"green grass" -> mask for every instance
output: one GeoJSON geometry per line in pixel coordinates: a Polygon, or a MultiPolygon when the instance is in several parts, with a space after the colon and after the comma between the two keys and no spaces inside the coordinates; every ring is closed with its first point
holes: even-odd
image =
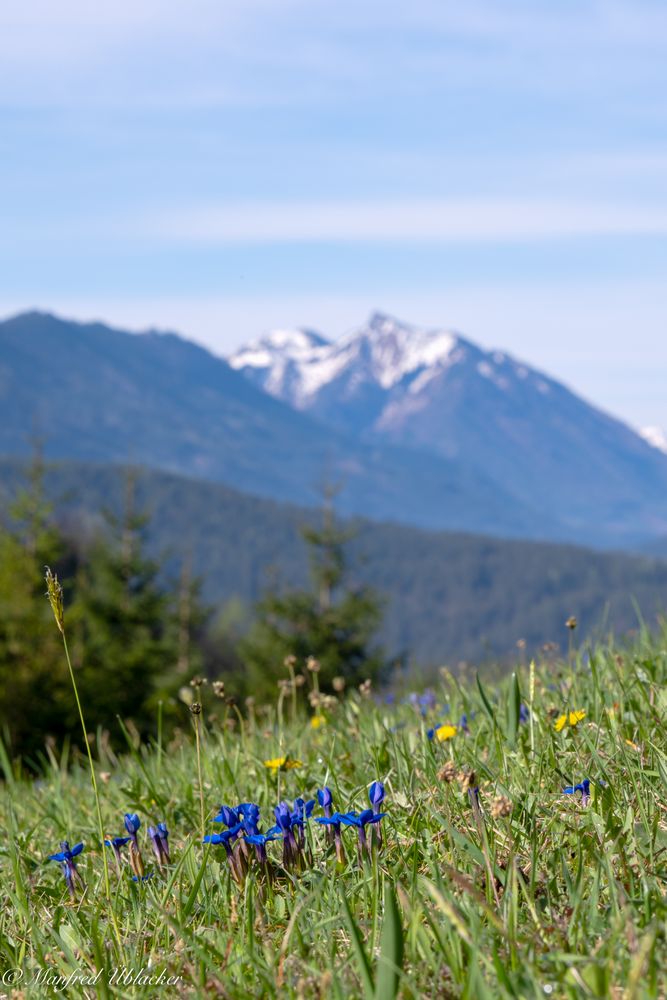
{"type": "Polygon", "coordinates": [[[343,831],[349,863],[339,869],[322,826],[308,824],[314,863],[298,876],[281,871],[279,842],[267,846],[276,871],[270,882],[254,867],[242,887],[232,882],[223,849],[200,844],[200,805],[193,732],[184,732],[169,745],[135,748],[117,758],[97,736],[96,766],[105,828],[110,834],[123,834],[123,813],[137,811],[143,820],[140,836],[147,868],[154,868],[146,826],[165,819],[171,834],[172,866],[141,885],[111,869],[113,909],[119,937],[108,912],[94,803],[86,759],[47,758],[42,779],[31,781],[5,759],[1,809],[4,836],[0,857],[0,952],[6,995],[46,996],[53,992],[38,976],[100,975],[95,986],[71,985],[68,996],[320,997],[369,999],[463,997],[663,997],[667,952],[667,637],[643,637],[629,650],[600,649],[568,663],[536,665],[533,690],[528,669],[496,688],[466,685],[445,674],[437,694],[442,707],[424,721],[410,705],[388,706],[353,693],[328,712],[326,726],[310,728],[301,691],[295,718],[291,696],[242,722],[234,713],[203,721],[201,759],[207,830],[218,804],[254,800],[262,807],[264,830],[273,823],[272,807],[280,798],[308,797],[327,783],[339,809],[365,809],[369,782],[381,778],[386,786],[383,850],[359,868],[354,828],[343,831]],[[87,890],[71,903],[58,864],[45,861],[63,839],[86,842],[78,864],[87,890]],[[457,719],[466,711],[471,729],[446,742],[429,741],[425,730],[437,720],[457,719]],[[174,986],[109,982],[114,969],[182,977],[174,986]],[[459,772],[475,771],[481,803],[477,811],[457,777],[449,783],[440,773],[450,758],[459,772]],[[561,790],[589,776],[593,798],[587,807],[561,790]],[[272,773],[262,762],[285,753],[303,762],[302,768],[272,773]],[[587,716],[574,727],[555,732],[554,714],[584,708],[587,716]],[[502,795],[512,801],[511,815],[494,817],[494,800],[502,795]],[[531,723],[518,722],[518,705],[532,703],[531,723]]]}

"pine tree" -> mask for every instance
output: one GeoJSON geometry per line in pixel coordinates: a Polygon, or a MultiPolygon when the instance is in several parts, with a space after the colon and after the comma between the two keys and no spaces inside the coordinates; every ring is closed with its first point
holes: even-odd
{"type": "Polygon", "coordinates": [[[146,516],[135,511],[133,477],[128,477],[125,510],[120,517],[105,511],[106,530],[91,546],[78,573],[75,600],[70,612],[74,625],[74,657],[87,718],[113,732],[119,728],[115,717],[133,721],[140,731],[154,731],[157,700],[166,693],[165,679],[175,673],[179,656],[179,645],[184,639],[173,597],[159,581],[160,564],[145,553],[146,516]]]}
{"type": "Polygon", "coordinates": [[[27,470],[27,482],[9,509],[7,521],[0,529],[0,724],[12,752],[31,756],[43,750],[46,736],[58,733],[58,715],[66,700],[66,675],[59,639],[45,595],[44,565],[60,565],[65,557],[66,543],[52,522],[52,507],[45,498],[43,461],[38,448],[27,470]]]}
{"type": "Polygon", "coordinates": [[[284,676],[283,660],[290,654],[302,662],[312,655],[320,664],[319,681],[321,689],[330,691],[334,677],[343,677],[350,684],[377,677],[383,666],[383,653],[372,641],[381,622],[380,602],[372,590],[366,587],[352,588],[346,584],[347,570],[345,547],[353,535],[337,526],[330,495],[326,497],[321,528],[303,527],[302,535],[309,549],[310,588],[266,595],[255,607],[255,624],[239,648],[247,669],[248,685],[254,694],[274,690],[276,678],[284,676]]]}

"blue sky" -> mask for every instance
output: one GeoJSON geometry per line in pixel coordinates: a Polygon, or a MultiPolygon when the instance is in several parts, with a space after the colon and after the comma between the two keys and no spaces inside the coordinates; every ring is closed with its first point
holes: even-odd
{"type": "Polygon", "coordinates": [[[0,315],[35,306],[139,329],[151,325],[177,329],[223,353],[272,326],[308,325],[334,337],[359,324],[376,308],[426,326],[450,326],[486,346],[503,347],[561,378],[593,401],[637,425],[667,425],[667,59],[667,5],[660,0],[516,2],[509,0],[379,2],[299,0],[122,0],[97,6],[86,0],[5,0],[0,9],[0,315]]]}

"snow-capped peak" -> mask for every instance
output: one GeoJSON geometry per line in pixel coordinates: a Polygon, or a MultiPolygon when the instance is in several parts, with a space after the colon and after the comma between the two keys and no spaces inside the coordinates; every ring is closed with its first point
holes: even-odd
{"type": "Polygon", "coordinates": [[[340,345],[343,350],[356,347],[359,355],[366,353],[370,376],[384,389],[388,389],[400,382],[408,375],[419,372],[423,369],[447,364],[458,342],[457,336],[449,331],[420,329],[406,324],[382,313],[374,313],[366,328],[349,335],[340,345]]]}
{"type": "Polygon", "coordinates": [[[260,383],[263,389],[303,409],[327,384],[346,376],[351,391],[354,387],[375,385],[386,391],[406,380],[405,388],[413,394],[418,393],[450,360],[458,341],[456,334],[445,331],[427,331],[408,325],[382,313],[374,313],[366,325],[335,342],[330,342],[318,334],[305,330],[274,330],[240,350],[229,359],[230,365],[260,383]]]}
{"type": "Polygon", "coordinates": [[[305,329],[277,329],[271,331],[239,350],[227,360],[234,369],[269,369],[278,359],[295,359],[302,360],[310,356],[312,351],[328,346],[329,342],[318,333],[305,329]]]}
{"type": "Polygon", "coordinates": [[[649,444],[656,449],[667,454],[667,434],[662,428],[655,426],[649,426],[639,430],[640,436],[649,444]]]}

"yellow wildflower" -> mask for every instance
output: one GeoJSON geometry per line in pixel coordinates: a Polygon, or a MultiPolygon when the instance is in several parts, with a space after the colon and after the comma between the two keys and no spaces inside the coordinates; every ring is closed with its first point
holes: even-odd
{"type": "Polygon", "coordinates": [[[326,724],[326,717],[322,714],[311,717],[310,724],[311,728],[317,729],[326,724]]]}
{"type": "Polygon", "coordinates": [[[581,720],[585,718],[587,714],[585,710],[578,710],[576,711],[571,711],[567,714],[560,715],[555,722],[555,728],[558,733],[567,725],[574,728],[581,720]]]}
{"type": "Polygon", "coordinates": [[[264,762],[264,766],[275,771],[282,769],[286,770],[291,769],[303,767],[302,761],[293,759],[286,756],[265,760],[264,762]]]}
{"type": "Polygon", "coordinates": [[[440,742],[446,741],[454,737],[457,732],[457,726],[449,724],[442,724],[434,730],[434,737],[440,742]]]}
{"type": "Polygon", "coordinates": [[[625,743],[632,749],[638,752],[639,752],[641,748],[634,742],[628,739],[625,739],[625,743]]]}

